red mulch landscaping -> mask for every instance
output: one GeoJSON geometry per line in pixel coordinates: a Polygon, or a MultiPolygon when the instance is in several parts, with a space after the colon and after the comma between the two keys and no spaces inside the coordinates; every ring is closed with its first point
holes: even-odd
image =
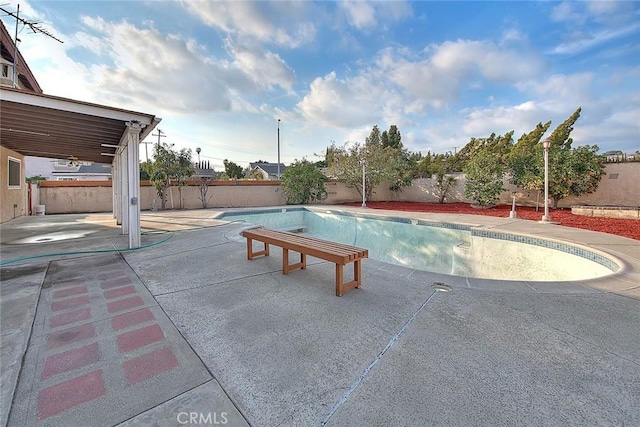
{"type": "MultiPolygon", "coordinates": [[[[554,222],[558,222],[564,226],[579,228],[607,233],[630,238],[640,240],[640,219],[625,219],[590,217],[572,214],[571,209],[551,209],[549,214],[554,222]]],[[[383,209],[401,211],[438,213],[467,214],[503,217],[509,217],[511,205],[501,205],[486,209],[479,209],[471,207],[469,203],[447,203],[443,204],[431,203],[403,202],[368,202],[366,207],[374,209],[383,209]]],[[[525,207],[517,206],[516,211],[518,219],[539,221],[544,213],[543,206],[537,213],[534,207],[525,207]]],[[[348,206],[361,206],[361,203],[347,203],[348,206]]]]}

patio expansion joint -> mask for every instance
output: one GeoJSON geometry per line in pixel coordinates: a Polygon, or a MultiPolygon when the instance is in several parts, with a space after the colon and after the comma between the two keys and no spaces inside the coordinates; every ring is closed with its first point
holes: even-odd
{"type": "Polygon", "coordinates": [[[333,407],[329,413],[320,424],[321,426],[325,426],[340,408],[341,406],[345,404],[351,395],[368,375],[375,366],[392,347],[405,332],[427,305],[439,291],[435,289],[429,296],[405,323],[396,334],[392,337],[384,348],[371,362],[351,385],[345,394],[333,407]]]}

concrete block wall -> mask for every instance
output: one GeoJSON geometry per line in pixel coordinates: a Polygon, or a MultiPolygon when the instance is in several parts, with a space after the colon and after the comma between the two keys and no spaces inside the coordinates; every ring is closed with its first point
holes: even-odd
{"type": "MultiPolygon", "coordinates": [[[[47,214],[106,212],[112,211],[112,190],[110,181],[65,181],[61,182],[43,182],[39,188],[40,204],[45,205],[47,214]]],[[[580,197],[570,197],[560,201],[559,206],[565,208],[578,205],[613,206],[640,206],[640,162],[607,164],[606,172],[597,191],[593,194],[580,197]]],[[[209,187],[207,196],[209,208],[271,206],[287,204],[278,181],[214,181],[209,187]]],[[[438,198],[434,190],[434,181],[430,179],[415,179],[411,187],[406,187],[400,192],[391,192],[386,183],[378,185],[373,196],[374,201],[438,202],[438,198]]],[[[182,209],[202,209],[198,188],[195,181],[188,186],[181,189],[175,186],[170,189],[166,207],[170,209],[179,209],[182,199],[182,209]]],[[[327,183],[328,199],[321,203],[334,204],[362,201],[362,196],[353,188],[347,187],[344,183],[332,181],[327,183]]],[[[141,185],[141,210],[161,208],[154,188],[144,181],[141,185]]],[[[465,178],[463,174],[456,174],[457,182],[446,202],[469,202],[464,195],[465,178]]],[[[517,204],[532,206],[537,203],[544,204],[543,196],[533,192],[518,191],[516,194],[517,204]]],[[[500,203],[510,204],[512,200],[512,192],[518,190],[505,179],[506,191],[501,194],[500,203]]],[[[3,215],[6,206],[3,202],[3,215]]]]}

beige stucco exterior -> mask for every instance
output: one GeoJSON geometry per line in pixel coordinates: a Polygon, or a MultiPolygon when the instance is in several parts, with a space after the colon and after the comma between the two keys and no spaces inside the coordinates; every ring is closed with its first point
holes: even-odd
{"type": "Polygon", "coordinates": [[[6,222],[16,217],[24,215],[28,213],[27,202],[27,186],[25,180],[25,164],[23,156],[0,145],[0,222],[6,222]],[[20,186],[17,188],[9,188],[9,178],[8,165],[9,157],[19,160],[21,164],[20,186]]]}

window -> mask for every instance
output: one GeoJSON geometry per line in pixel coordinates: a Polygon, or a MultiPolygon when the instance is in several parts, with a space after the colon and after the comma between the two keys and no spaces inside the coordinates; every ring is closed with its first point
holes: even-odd
{"type": "Polygon", "coordinates": [[[2,77],[9,78],[9,66],[6,64],[2,64],[2,77]]]}
{"type": "Polygon", "coordinates": [[[77,181],[78,179],[79,178],[71,177],[60,177],[56,180],[61,181],[77,181]]]}
{"type": "Polygon", "coordinates": [[[8,157],[8,185],[9,189],[17,189],[21,188],[21,181],[22,183],[21,174],[21,160],[10,157],[8,157]]]}

